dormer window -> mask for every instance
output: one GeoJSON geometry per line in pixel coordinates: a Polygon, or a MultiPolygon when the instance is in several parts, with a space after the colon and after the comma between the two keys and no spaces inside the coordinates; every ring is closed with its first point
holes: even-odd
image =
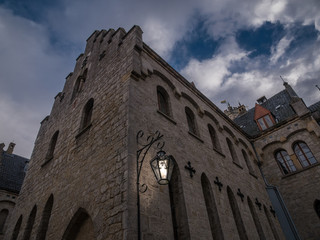
{"type": "Polygon", "coordinates": [[[272,116],[268,115],[266,115],[258,119],[258,124],[261,129],[261,130],[265,130],[270,127],[274,125],[273,121],[271,120],[272,116]]]}
{"type": "Polygon", "coordinates": [[[276,123],[270,111],[267,109],[258,104],[255,105],[254,119],[256,122],[260,130],[263,131],[271,127],[276,123]]]}

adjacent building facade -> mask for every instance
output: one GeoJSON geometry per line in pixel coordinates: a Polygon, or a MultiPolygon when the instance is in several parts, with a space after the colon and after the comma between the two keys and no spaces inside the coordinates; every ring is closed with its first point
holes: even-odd
{"type": "Polygon", "coordinates": [[[95,31],[87,40],[85,52],[78,57],[73,73],[68,75],[62,92],[57,95],[50,115],[43,120],[36,140],[28,172],[8,226],[4,239],[10,240],[23,239],[98,239],[137,239],[137,191],[136,187],[137,175],[137,151],[143,143],[137,143],[137,133],[141,130],[145,133],[140,140],[149,141],[147,137],[158,131],[164,135],[165,144],[162,149],[174,157],[176,163],[169,185],[158,185],[148,162],[157,152],[156,144],[150,148],[141,171],[140,183],[145,184],[140,195],[142,239],[284,239],[278,220],[272,209],[258,166],[259,161],[247,134],[230,119],[199,91],[172,68],[142,41],[142,30],[135,25],[128,33],[122,29],[95,31]]]}
{"type": "Polygon", "coordinates": [[[7,150],[4,150],[5,144],[1,142],[0,147],[0,240],[2,240],[5,232],[9,225],[8,223],[13,210],[23,182],[27,168],[29,160],[13,153],[15,145],[14,143],[9,143],[7,150]]]}
{"type": "Polygon", "coordinates": [[[270,185],[278,187],[288,210],[292,218],[301,239],[319,239],[320,235],[320,187],[319,183],[320,179],[320,128],[319,124],[320,108],[320,102],[314,104],[308,108],[288,83],[284,82],[284,90],[280,92],[268,99],[264,97],[258,99],[257,105],[244,114],[239,116],[234,120],[251,138],[259,157],[262,171],[270,185]]]}

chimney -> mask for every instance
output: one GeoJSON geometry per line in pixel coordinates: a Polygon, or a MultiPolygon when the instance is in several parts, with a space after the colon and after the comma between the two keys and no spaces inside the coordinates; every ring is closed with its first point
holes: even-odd
{"type": "Polygon", "coordinates": [[[255,101],[259,102],[257,103],[261,105],[263,103],[267,101],[267,98],[264,96],[261,97],[255,101]]]}
{"type": "Polygon", "coordinates": [[[3,144],[2,142],[0,145],[0,160],[3,152],[3,149],[5,146],[4,142],[3,144]]]}
{"type": "Polygon", "coordinates": [[[8,147],[6,151],[6,153],[11,154],[13,153],[14,148],[16,144],[11,142],[8,147]]]}

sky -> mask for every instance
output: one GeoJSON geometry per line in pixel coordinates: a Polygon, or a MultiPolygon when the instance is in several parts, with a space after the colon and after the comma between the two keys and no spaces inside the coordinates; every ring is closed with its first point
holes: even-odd
{"type": "Polygon", "coordinates": [[[14,153],[29,158],[42,120],[50,113],[56,93],[62,91],[66,76],[73,71],[76,58],[84,51],[86,40],[95,30],[123,27],[127,32],[134,25],[139,25],[143,31],[143,40],[173,67],[217,105],[223,111],[227,106],[220,101],[225,100],[233,106],[237,106],[239,102],[250,108],[254,106],[256,99],[264,95],[268,98],[284,89],[280,76],[292,86],[308,106],[320,100],[320,92],[314,85],[320,85],[320,0],[161,0],[50,0],[0,0],[0,141],[6,144],[5,150],[11,141],[17,144],[14,153]]]}

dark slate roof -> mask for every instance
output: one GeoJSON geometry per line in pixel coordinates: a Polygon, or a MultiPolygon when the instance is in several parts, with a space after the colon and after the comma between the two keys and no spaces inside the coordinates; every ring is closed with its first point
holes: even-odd
{"type": "Polygon", "coordinates": [[[308,109],[312,112],[316,112],[316,111],[320,112],[320,101],[318,102],[317,102],[308,107],[308,109]]]}
{"type": "MultiPolygon", "coordinates": [[[[267,109],[271,112],[277,123],[280,123],[296,115],[293,109],[290,105],[290,100],[291,100],[290,96],[286,90],[283,90],[272,97],[260,105],[267,109]]],[[[234,122],[242,128],[245,132],[251,136],[256,136],[261,132],[258,127],[254,119],[254,114],[255,108],[252,108],[242,115],[234,119],[234,122]]]]}
{"type": "Polygon", "coordinates": [[[17,193],[19,193],[25,176],[25,167],[27,162],[28,164],[29,160],[29,159],[14,154],[10,154],[3,152],[2,157],[0,164],[0,189],[10,191],[17,193]]]}

